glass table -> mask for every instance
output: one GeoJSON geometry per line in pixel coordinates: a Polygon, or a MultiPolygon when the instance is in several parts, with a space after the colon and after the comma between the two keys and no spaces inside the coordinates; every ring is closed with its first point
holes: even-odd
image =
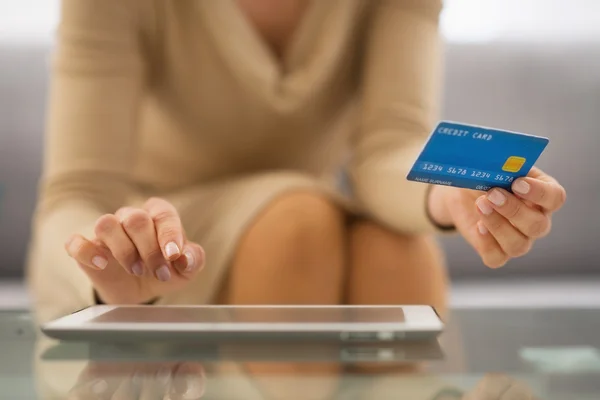
{"type": "Polygon", "coordinates": [[[267,345],[200,348],[190,344],[177,346],[156,344],[115,345],[62,344],[48,340],[37,333],[28,311],[0,311],[0,399],[286,399],[317,399],[504,400],[575,400],[600,399],[600,309],[585,309],[457,309],[453,311],[438,345],[431,343],[425,344],[337,347],[326,345],[299,345],[289,346],[267,345]]]}

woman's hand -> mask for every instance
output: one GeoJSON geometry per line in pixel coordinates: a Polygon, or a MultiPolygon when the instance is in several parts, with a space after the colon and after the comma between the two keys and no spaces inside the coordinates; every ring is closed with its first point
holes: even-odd
{"type": "Polygon", "coordinates": [[[205,391],[206,380],[204,368],[198,363],[155,363],[105,362],[91,362],[81,373],[75,385],[70,391],[66,398],[70,400],[97,399],[117,399],[121,400],[146,399],[180,399],[199,400],[203,398],[205,391]]]}
{"type": "Polygon", "coordinates": [[[507,376],[495,374],[488,374],[481,380],[473,390],[463,397],[463,400],[534,400],[538,399],[530,388],[524,383],[507,376]]]}
{"type": "Polygon", "coordinates": [[[552,213],[560,209],[566,201],[566,190],[553,178],[547,175],[537,168],[533,168],[527,177],[518,179],[512,185],[514,195],[502,189],[494,188],[484,195],[476,191],[437,186],[432,189],[429,201],[429,207],[432,217],[442,225],[453,224],[480,255],[485,265],[492,268],[504,266],[509,259],[522,256],[529,252],[535,240],[545,236],[550,232],[552,213]]]}
{"type": "Polygon", "coordinates": [[[189,282],[203,267],[205,258],[203,249],[197,244],[187,241],[179,216],[174,206],[162,199],[152,198],[140,209],[125,207],[112,214],[104,215],[97,220],[95,227],[95,238],[86,238],[80,235],[75,235],[70,238],[65,247],[69,255],[76,260],[85,273],[89,276],[100,299],[107,304],[137,304],[146,302],[180,288],[189,282]]]}

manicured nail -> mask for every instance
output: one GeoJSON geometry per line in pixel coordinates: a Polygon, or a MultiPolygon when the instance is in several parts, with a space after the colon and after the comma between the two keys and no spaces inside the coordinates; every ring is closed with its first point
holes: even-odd
{"type": "Polygon", "coordinates": [[[163,367],[157,372],[156,377],[157,381],[164,386],[168,384],[171,379],[171,371],[168,367],[163,367]]]}
{"type": "Polygon", "coordinates": [[[131,269],[133,274],[136,276],[140,277],[144,275],[144,269],[142,264],[138,261],[139,262],[134,263],[131,269]]]}
{"type": "Polygon", "coordinates": [[[105,380],[99,379],[92,383],[91,388],[92,392],[96,395],[100,395],[104,393],[108,388],[108,384],[105,380]]]}
{"type": "Polygon", "coordinates": [[[68,249],[75,238],[75,236],[71,236],[64,244],[65,248],[67,248],[68,249]]]}
{"type": "Polygon", "coordinates": [[[171,277],[171,273],[168,266],[167,265],[163,265],[156,271],[156,275],[157,279],[163,282],[165,282],[169,281],[171,277]]]}
{"type": "Polygon", "coordinates": [[[136,371],[133,375],[131,380],[133,385],[137,388],[141,387],[142,384],[144,379],[144,375],[142,372],[138,371],[136,371]]]}
{"type": "Polygon", "coordinates": [[[125,208],[124,208],[120,214],[120,223],[123,224],[127,218],[131,213],[132,209],[129,207],[125,208]]]}
{"type": "Polygon", "coordinates": [[[175,242],[170,242],[165,245],[165,252],[168,259],[170,259],[177,255],[177,257],[180,253],[180,250],[175,242]]]}
{"type": "Polygon", "coordinates": [[[513,183],[513,190],[518,193],[521,194],[525,194],[529,193],[530,189],[530,184],[524,180],[523,179],[519,179],[513,183]]]}
{"type": "Polygon", "coordinates": [[[488,230],[482,222],[480,222],[476,225],[478,225],[478,230],[481,235],[486,235],[488,232],[488,230]]]}
{"type": "Polygon", "coordinates": [[[187,272],[191,272],[196,267],[195,262],[195,260],[193,255],[190,251],[186,251],[185,250],[184,255],[186,259],[186,267],[184,271],[187,272]]]}
{"type": "MultiPolygon", "coordinates": [[[[72,257],[78,254],[79,249],[82,245],[82,239],[76,236],[73,236],[66,244],[66,249],[69,255],[72,257]]],[[[93,259],[92,262],[93,264],[93,259]]]]}
{"type": "Polygon", "coordinates": [[[498,190],[493,190],[487,196],[488,200],[497,206],[501,206],[505,203],[506,199],[505,195],[501,192],[498,190]]]}
{"type": "Polygon", "coordinates": [[[108,263],[108,260],[103,257],[99,256],[95,256],[92,260],[92,264],[98,268],[102,270],[103,270],[107,267],[108,263]]]}
{"type": "Polygon", "coordinates": [[[477,201],[477,206],[484,215],[489,215],[493,212],[493,208],[483,199],[481,199],[477,201]]]}

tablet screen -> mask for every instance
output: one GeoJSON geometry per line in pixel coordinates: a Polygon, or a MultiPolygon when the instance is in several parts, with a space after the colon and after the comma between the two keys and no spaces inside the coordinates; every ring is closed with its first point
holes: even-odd
{"type": "Polygon", "coordinates": [[[180,323],[230,323],[234,322],[247,323],[401,323],[406,321],[402,308],[343,308],[329,307],[307,308],[297,307],[290,308],[246,307],[238,308],[232,307],[228,308],[210,307],[212,308],[176,307],[123,307],[116,308],[90,320],[90,323],[180,323]]]}

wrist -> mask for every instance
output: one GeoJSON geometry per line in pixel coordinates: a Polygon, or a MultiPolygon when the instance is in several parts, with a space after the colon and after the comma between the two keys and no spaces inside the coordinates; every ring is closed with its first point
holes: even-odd
{"type": "Polygon", "coordinates": [[[454,222],[448,208],[447,201],[449,191],[453,190],[453,188],[444,186],[431,186],[428,193],[427,200],[427,213],[434,224],[445,229],[454,229],[454,222]]]}

